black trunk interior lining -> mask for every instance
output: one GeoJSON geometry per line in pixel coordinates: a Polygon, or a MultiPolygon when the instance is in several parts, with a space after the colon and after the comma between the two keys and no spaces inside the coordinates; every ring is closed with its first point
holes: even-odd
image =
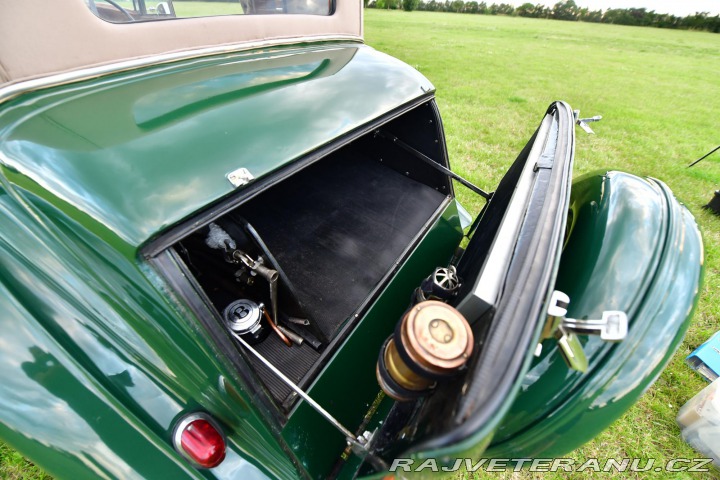
{"type": "MultiPolygon", "coordinates": [[[[270,189],[239,208],[240,214],[250,222],[260,235],[295,288],[299,301],[328,338],[334,338],[341,326],[349,319],[399,258],[444,200],[445,195],[355,151],[345,149],[340,153],[309,167],[289,180],[270,189]]],[[[307,345],[287,347],[273,337],[259,345],[257,350],[293,380],[299,381],[320,355],[307,345]]],[[[262,366],[257,371],[276,399],[284,400],[292,391],[262,366]]]]}
{"type": "Polygon", "coordinates": [[[257,230],[295,287],[302,303],[326,335],[332,338],[343,322],[350,317],[403,252],[444,199],[444,195],[361,155],[348,152],[342,156],[307,168],[286,185],[279,185],[240,208],[242,214],[257,230]]]}
{"type": "MultiPolygon", "coordinates": [[[[331,341],[347,321],[351,319],[433,216],[446,197],[443,187],[448,181],[436,173],[428,172],[425,165],[367,138],[345,147],[250,199],[216,221],[237,241],[241,234],[240,219],[249,223],[262,240],[291,286],[298,305],[331,341]]],[[[208,230],[207,226],[179,242],[176,248],[219,313],[232,301],[244,297],[270,304],[261,281],[243,291],[234,281],[234,272],[238,267],[226,262],[221,251],[208,248],[205,243],[208,230]]],[[[323,354],[306,345],[287,347],[272,333],[254,348],[294,382],[302,385],[323,354]]],[[[283,404],[293,390],[251,355],[248,359],[275,400],[283,404]]],[[[285,285],[279,292],[287,297],[289,290],[285,285]]],[[[261,251],[249,249],[249,253],[255,258],[261,251]]]]}

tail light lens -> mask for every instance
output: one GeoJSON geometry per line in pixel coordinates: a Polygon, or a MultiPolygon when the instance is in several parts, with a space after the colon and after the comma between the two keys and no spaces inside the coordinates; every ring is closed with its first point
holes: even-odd
{"type": "Polygon", "coordinates": [[[175,428],[173,436],[174,447],[180,454],[196,466],[203,468],[212,468],[217,466],[225,459],[226,445],[225,436],[216,421],[206,413],[198,412],[186,416],[180,419],[175,428]]]}

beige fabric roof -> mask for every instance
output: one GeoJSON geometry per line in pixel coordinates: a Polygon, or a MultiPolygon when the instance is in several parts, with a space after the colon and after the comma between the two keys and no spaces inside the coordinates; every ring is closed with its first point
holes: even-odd
{"type": "Polygon", "coordinates": [[[276,15],[248,16],[238,15],[170,20],[139,23],[113,24],[100,19],[93,14],[83,0],[0,0],[0,87],[28,80],[75,71],[89,67],[96,67],[163,54],[224,46],[240,48],[269,43],[288,43],[307,36],[315,40],[335,38],[362,39],[362,4],[360,0],[337,0],[335,13],[331,16],[299,15],[276,15]]]}

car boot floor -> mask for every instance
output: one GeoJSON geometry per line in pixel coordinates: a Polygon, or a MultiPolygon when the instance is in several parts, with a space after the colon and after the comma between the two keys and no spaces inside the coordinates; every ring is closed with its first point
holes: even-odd
{"type": "MultiPolygon", "coordinates": [[[[443,202],[445,195],[357,152],[345,149],[311,166],[259,195],[241,207],[239,213],[248,220],[259,234],[296,290],[296,294],[310,316],[328,338],[332,339],[344,322],[354,314],[413,241],[443,202]]],[[[289,348],[274,339],[259,346],[258,350],[292,378],[297,379],[312,366],[319,354],[307,346],[289,348]]],[[[259,373],[275,397],[283,400],[290,391],[260,367],[259,373]]]]}

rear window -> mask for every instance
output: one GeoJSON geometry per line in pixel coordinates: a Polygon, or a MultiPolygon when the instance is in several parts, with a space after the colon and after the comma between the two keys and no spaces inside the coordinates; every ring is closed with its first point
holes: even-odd
{"type": "Polygon", "coordinates": [[[101,19],[114,23],[125,23],[175,19],[180,18],[231,15],[301,14],[318,15],[328,15],[332,14],[334,0],[238,0],[232,1],[198,0],[187,1],[183,0],[174,0],[157,1],[147,0],[85,0],[91,11],[101,19]]]}

